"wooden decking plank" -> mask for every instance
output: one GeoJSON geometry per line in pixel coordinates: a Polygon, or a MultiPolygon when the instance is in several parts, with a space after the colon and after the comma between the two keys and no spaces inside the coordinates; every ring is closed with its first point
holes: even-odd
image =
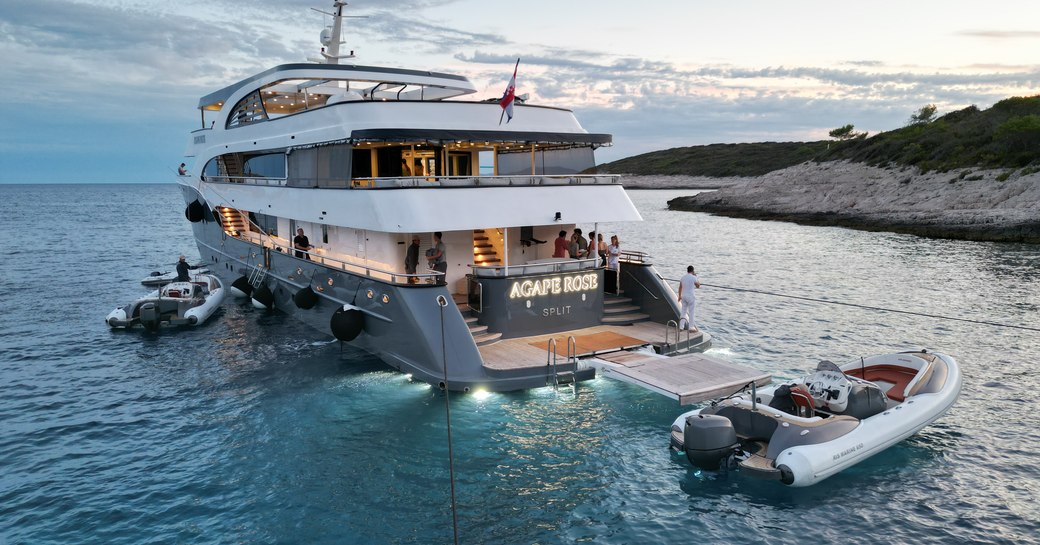
{"type": "MultiPolygon", "coordinates": [[[[541,335],[500,340],[494,344],[478,347],[484,362],[484,366],[492,369],[505,370],[545,366],[547,354],[546,347],[550,338],[561,337],[559,333],[550,335],[541,335]],[[531,344],[541,344],[539,349],[531,344]]],[[[594,335],[605,332],[614,333],[626,340],[621,346],[602,350],[621,350],[622,346],[628,348],[659,342],[663,337],[664,326],[648,322],[626,326],[601,325],[571,331],[566,334],[577,337],[594,335]]],[[[557,357],[559,362],[566,358],[566,336],[557,339],[557,357]]],[[[583,350],[579,344],[579,350],[583,350]]]]}
{"type": "Polygon", "coordinates": [[[684,405],[710,399],[731,393],[743,385],[753,381],[760,385],[768,384],[771,380],[770,374],[711,358],[702,354],[687,354],[669,358],[649,358],[643,361],[643,365],[636,367],[620,367],[611,370],[611,374],[620,375],[637,384],[642,384],[656,391],[667,392],[674,396],[684,405]]]}

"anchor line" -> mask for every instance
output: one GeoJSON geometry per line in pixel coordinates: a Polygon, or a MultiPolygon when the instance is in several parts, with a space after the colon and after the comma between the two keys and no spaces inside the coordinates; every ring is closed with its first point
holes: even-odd
{"type": "MultiPolygon", "coordinates": [[[[700,285],[714,288],[787,298],[817,303],[821,303],[852,307],[870,310],[895,313],[946,320],[965,322],[981,325],[1040,332],[1040,328],[1027,326],[962,318],[956,317],[880,307],[846,302],[827,300],[746,288],[741,288],[703,283],[700,285]]],[[[664,280],[678,282],[677,279],[664,278],[664,280]]]]}

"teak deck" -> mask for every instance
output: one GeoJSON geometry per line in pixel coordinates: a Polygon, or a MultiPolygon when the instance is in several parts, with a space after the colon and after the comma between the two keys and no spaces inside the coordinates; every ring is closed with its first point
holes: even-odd
{"type": "Polygon", "coordinates": [[[771,383],[771,375],[754,369],[715,359],[700,353],[691,353],[667,358],[646,354],[624,352],[599,356],[599,358],[618,365],[604,365],[598,366],[603,375],[639,385],[678,400],[682,406],[731,394],[753,381],[759,386],[771,383]]]}
{"type": "Polygon", "coordinates": [[[570,331],[565,335],[542,335],[501,340],[493,344],[478,347],[486,368],[505,370],[541,366],[546,365],[548,354],[547,347],[551,338],[556,338],[556,347],[557,361],[561,362],[567,359],[567,336],[574,336],[577,342],[577,356],[583,356],[626,349],[663,341],[665,326],[651,322],[643,322],[625,326],[602,325],[570,331]]]}
{"type": "MultiPolygon", "coordinates": [[[[625,349],[664,342],[664,326],[650,321],[626,326],[603,325],[572,331],[568,336],[574,336],[577,357],[595,356],[582,362],[597,368],[601,375],[629,382],[678,400],[682,406],[726,395],[753,381],[760,386],[771,382],[771,375],[760,371],[709,357],[701,353],[690,353],[669,357],[663,357],[643,352],[630,352],[625,349]]],[[[503,340],[493,344],[479,347],[486,367],[502,370],[541,366],[553,360],[548,348],[550,339],[556,338],[556,361],[563,364],[567,359],[567,336],[543,335],[503,340]]]]}

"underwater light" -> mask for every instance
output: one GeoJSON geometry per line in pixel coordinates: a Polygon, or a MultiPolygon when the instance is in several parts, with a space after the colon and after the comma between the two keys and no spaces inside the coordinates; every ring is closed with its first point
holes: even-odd
{"type": "Polygon", "coordinates": [[[472,395],[477,401],[482,401],[490,397],[491,393],[484,389],[480,389],[473,391],[472,395]]]}

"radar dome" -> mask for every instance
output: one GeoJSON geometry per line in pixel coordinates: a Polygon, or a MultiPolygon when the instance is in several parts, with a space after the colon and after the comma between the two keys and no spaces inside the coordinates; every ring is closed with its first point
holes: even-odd
{"type": "Polygon", "coordinates": [[[331,42],[331,37],[332,31],[330,27],[325,27],[320,34],[320,41],[324,46],[328,47],[331,42]]]}

